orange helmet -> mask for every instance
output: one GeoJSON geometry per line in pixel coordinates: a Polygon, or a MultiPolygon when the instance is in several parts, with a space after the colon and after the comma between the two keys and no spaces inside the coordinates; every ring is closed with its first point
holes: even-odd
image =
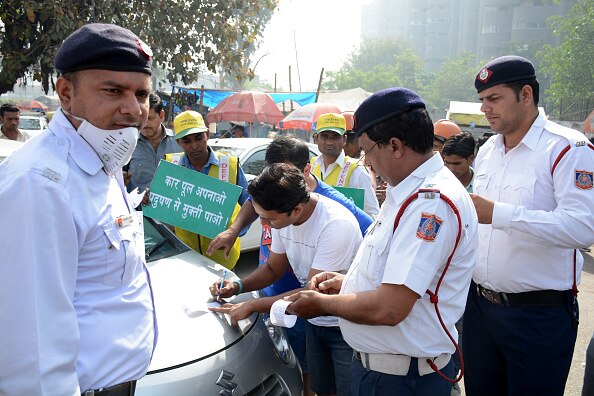
{"type": "Polygon", "coordinates": [[[452,121],[445,119],[440,119],[434,123],[434,138],[443,143],[450,137],[455,135],[461,133],[461,130],[457,124],[452,121]]]}
{"type": "Polygon", "coordinates": [[[346,131],[348,132],[353,130],[354,124],[354,111],[346,111],[342,112],[342,114],[344,117],[346,121],[346,131]]]}

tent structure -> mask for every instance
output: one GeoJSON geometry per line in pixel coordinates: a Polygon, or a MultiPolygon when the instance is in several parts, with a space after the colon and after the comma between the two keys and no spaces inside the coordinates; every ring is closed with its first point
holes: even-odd
{"type": "Polygon", "coordinates": [[[342,90],[336,91],[320,92],[318,99],[318,103],[331,103],[336,105],[344,111],[355,111],[361,103],[364,100],[372,94],[360,88],[355,88],[353,89],[342,90]]]}

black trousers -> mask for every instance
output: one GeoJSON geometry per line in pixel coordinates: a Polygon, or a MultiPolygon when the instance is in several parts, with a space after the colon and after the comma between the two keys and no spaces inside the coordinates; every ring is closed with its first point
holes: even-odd
{"type": "Polygon", "coordinates": [[[574,321],[574,310],[577,310],[577,303],[573,305],[573,296],[568,292],[567,304],[547,307],[508,307],[490,302],[477,294],[471,287],[464,316],[464,330],[462,338],[465,364],[465,392],[467,396],[526,396],[530,395],[547,396],[562,396],[570,369],[577,333],[577,327],[574,321]]]}

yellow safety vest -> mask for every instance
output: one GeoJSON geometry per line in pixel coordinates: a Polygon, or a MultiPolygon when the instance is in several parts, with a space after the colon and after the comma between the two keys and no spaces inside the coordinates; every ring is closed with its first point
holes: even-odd
{"type": "Polygon", "coordinates": [[[353,171],[358,167],[357,161],[345,155],[344,165],[342,168],[339,166],[335,166],[333,170],[324,178],[322,178],[321,166],[317,161],[317,157],[312,157],[310,161],[312,166],[312,170],[311,173],[329,185],[341,187],[349,187],[351,178],[353,171]]]}
{"type": "MultiPolygon", "coordinates": [[[[229,253],[228,259],[225,259],[224,250],[218,250],[209,256],[205,253],[212,239],[206,237],[175,226],[175,233],[181,240],[194,250],[229,269],[233,269],[239,259],[240,251],[240,238],[237,238],[229,253]]],[[[211,165],[208,176],[233,184],[237,184],[237,179],[239,164],[238,158],[214,152],[218,159],[223,163],[228,162],[229,172],[221,173],[221,168],[213,164],[211,165]]],[[[172,153],[165,156],[166,161],[178,164],[185,153],[172,153]]],[[[236,203],[229,225],[233,224],[240,210],[241,206],[236,203]]]]}

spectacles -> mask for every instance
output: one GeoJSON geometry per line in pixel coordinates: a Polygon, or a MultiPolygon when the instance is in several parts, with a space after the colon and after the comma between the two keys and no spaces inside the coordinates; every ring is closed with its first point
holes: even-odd
{"type": "Polygon", "coordinates": [[[383,142],[382,140],[378,140],[367,150],[365,150],[363,154],[357,162],[357,165],[359,165],[363,164],[365,159],[366,155],[370,153],[378,144],[383,142]]]}

